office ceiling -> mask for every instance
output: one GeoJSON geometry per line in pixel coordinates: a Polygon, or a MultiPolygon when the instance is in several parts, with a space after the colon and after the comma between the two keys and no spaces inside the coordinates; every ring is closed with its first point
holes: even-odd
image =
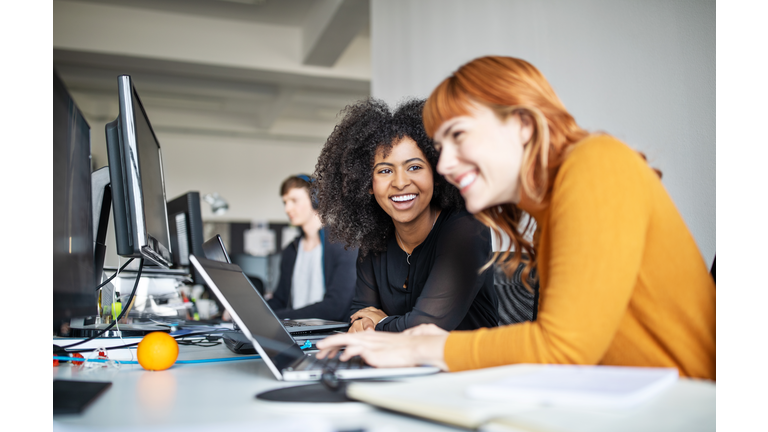
{"type": "Polygon", "coordinates": [[[241,137],[282,141],[322,143],[336,124],[338,113],[345,105],[370,95],[369,0],[54,0],[54,26],[53,57],[54,65],[94,130],[103,130],[103,124],[117,117],[117,75],[131,74],[156,132],[241,137]]]}
{"type": "Polygon", "coordinates": [[[129,0],[80,0],[84,3],[104,4],[187,14],[207,17],[212,16],[225,19],[240,20],[270,24],[292,26],[302,26],[315,0],[129,0]]]}

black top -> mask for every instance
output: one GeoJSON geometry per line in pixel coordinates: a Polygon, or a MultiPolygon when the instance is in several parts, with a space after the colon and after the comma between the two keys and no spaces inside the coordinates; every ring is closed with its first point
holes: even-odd
{"type": "Polygon", "coordinates": [[[350,314],[369,306],[380,309],[389,316],[376,326],[376,330],[397,332],[425,323],[433,323],[446,330],[469,330],[485,327],[494,327],[499,324],[498,301],[493,284],[493,273],[490,269],[479,275],[478,270],[489,260],[491,252],[491,236],[489,230],[465,210],[443,209],[426,239],[414,249],[408,265],[406,253],[399,247],[394,235],[389,239],[386,252],[370,254],[357,263],[357,286],[350,314]],[[407,288],[402,288],[407,279],[407,288]]]}
{"type": "Polygon", "coordinates": [[[355,290],[355,263],[357,255],[357,248],[346,250],[342,244],[328,242],[324,229],[320,231],[325,291],[322,301],[297,309],[292,309],[292,278],[299,245],[299,241],[303,234],[295,239],[283,250],[281,257],[279,282],[274,292],[274,297],[267,302],[280,319],[288,318],[292,319],[315,318],[348,322],[349,318],[348,312],[355,290]]]}

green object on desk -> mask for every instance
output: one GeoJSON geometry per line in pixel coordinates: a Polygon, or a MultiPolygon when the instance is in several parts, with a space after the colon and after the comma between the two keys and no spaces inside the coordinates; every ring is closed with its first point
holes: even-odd
{"type": "Polygon", "coordinates": [[[112,315],[112,320],[116,320],[119,315],[122,311],[122,303],[118,301],[117,302],[113,302],[111,305],[112,315]]]}

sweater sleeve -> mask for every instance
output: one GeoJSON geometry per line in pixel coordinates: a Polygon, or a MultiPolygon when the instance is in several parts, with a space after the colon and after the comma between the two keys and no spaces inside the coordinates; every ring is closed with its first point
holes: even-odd
{"type": "Polygon", "coordinates": [[[519,363],[595,364],[600,361],[613,339],[624,315],[637,280],[643,252],[651,204],[645,178],[653,173],[635,152],[612,138],[601,138],[575,148],[561,167],[555,181],[548,211],[544,215],[539,247],[540,287],[540,305],[537,321],[469,332],[451,332],[444,348],[445,359],[451,371],[472,369],[519,363]]]}
{"type": "Polygon", "coordinates": [[[349,310],[355,290],[357,249],[345,250],[341,244],[329,243],[325,247],[324,257],[328,265],[324,264],[324,268],[327,273],[325,277],[325,292],[322,301],[294,310],[277,311],[276,315],[281,318],[301,319],[306,318],[319,318],[346,322],[350,319],[346,314],[349,310]]]}

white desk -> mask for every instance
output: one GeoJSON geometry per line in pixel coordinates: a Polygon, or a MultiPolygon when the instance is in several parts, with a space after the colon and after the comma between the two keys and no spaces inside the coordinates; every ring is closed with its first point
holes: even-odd
{"type": "MultiPolygon", "coordinates": [[[[70,364],[53,367],[53,379],[111,381],[113,385],[80,415],[54,416],[54,430],[68,431],[73,430],[104,431],[117,430],[166,431],[175,426],[188,432],[223,430],[317,430],[367,430],[372,432],[449,431],[457,429],[383,411],[361,403],[324,404],[282,403],[257,400],[255,394],[265,391],[299,384],[277,381],[262,360],[248,360],[195,364],[177,364],[168,370],[160,372],[146,371],[138,365],[122,365],[120,369],[75,367],[70,364]]],[[[189,346],[180,346],[179,360],[186,360],[234,356],[222,343],[216,347],[205,348],[189,346]]]]}
{"type": "MultiPolygon", "coordinates": [[[[146,371],[138,365],[122,365],[120,369],[75,367],[69,364],[53,368],[53,379],[110,381],[113,385],[80,415],[54,416],[54,432],[93,431],[191,432],[221,430],[229,432],[263,430],[330,432],[363,430],[367,432],[454,431],[461,429],[377,409],[363,403],[319,404],[270,402],[255,399],[256,393],[297,384],[277,381],[261,359],[195,364],[177,364],[167,371],[157,372],[146,371]]],[[[715,430],[714,385],[696,385],[688,381],[682,381],[655,404],[659,406],[652,409],[654,417],[670,419],[662,421],[665,430],[689,430],[692,423],[675,413],[695,413],[699,421],[695,423],[700,430],[715,430]],[[701,422],[701,411],[710,421],[701,422]]],[[[546,419],[551,430],[589,430],[588,424],[604,421],[578,413],[570,415],[559,415],[557,419],[546,419]]],[[[233,357],[232,353],[222,344],[211,348],[181,346],[179,360],[233,357]]],[[[535,424],[541,423],[539,415],[552,416],[544,410],[539,413],[532,412],[528,415],[535,424]]],[[[631,430],[644,430],[641,423],[635,418],[631,430]]],[[[488,426],[487,431],[511,429],[488,426]]],[[[429,380],[429,377],[414,377],[407,380],[429,380]]]]}

